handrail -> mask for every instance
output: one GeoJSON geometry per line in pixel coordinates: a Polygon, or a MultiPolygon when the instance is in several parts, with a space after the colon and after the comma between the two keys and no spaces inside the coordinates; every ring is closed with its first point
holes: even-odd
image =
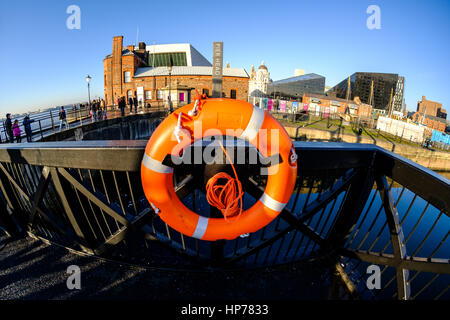
{"type": "MultiPolygon", "coordinates": [[[[441,206],[444,211],[450,212],[450,181],[445,177],[402,156],[378,146],[371,144],[330,142],[314,142],[294,141],[294,146],[299,154],[299,159],[303,168],[309,169],[352,168],[366,166],[370,158],[376,153],[376,164],[377,170],[407,187],[411,187],[412,191],[419,192],[420,196],[429,199],[435,204],[441,206]],[[332,158],[326,157],[331,151],[336,155],[332,158]],[[426,179],[430,179],[426,185],[422,182],[426,179]],[[410,178],[413,173],[415,179],[410,178]]],[[[148,140],[98,140],[93,141],[38,142],[31,144],[24,143],[20,144],[0,145],[0,161],[28,164],[32,165],[122,171],[140,171],[140,162],[148,140]],[[117,161],[118,156],[122,161],[117,161]]]]}

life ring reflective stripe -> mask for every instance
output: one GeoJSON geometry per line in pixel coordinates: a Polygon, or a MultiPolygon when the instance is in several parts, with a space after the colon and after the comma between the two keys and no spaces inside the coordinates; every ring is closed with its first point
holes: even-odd
{"type": "Polygon", "coordinates": [[[287,203],[283,203],[276,200],[269,196],[268,194],[264,192],[264,193],[259,200],[260,201],[267,207],[273,210],[273,211],[280,212],[283,210],[287,203]]]}
{"type": "Polygon", "coordinates": [[[282,211],[288,202],[294,188],[297,174],[297,161],[292,162],[290,155],[293,149],[292,143],[285,129],[270,114],[246,102],[232,99],[208,99],[203,104],[202,109],[196,116],[186,116],[183,122],[183,128],[192,133],[192,140],[182,139],[180,143],[175,139],[173,132],[181,112],[186,115],[192,109],[193,103],[180,108],[166,118],[153,133],[147,145],[141,167],[141,178],[146,198],[156,207],[160,210],[159,217],[174,229],[188,236],[204,240],[233,239],[243,234],[255,232],[269,223],[282,211]],[[230,217],[226,220],[222,218],[209,218],[201,216],[187,208],[176,195],[173,184],[173,168],[162,164],[165,157],[170,154],[178,156],[180,149],[186,148],[192,142],[203,138],[207,133],[207,129],[215,129],[216,133],[223,135],[230,134],[226,131],[232,129],[235,137],[246,140],[257,148],[266,157],[279,152],[282,161],[270,167],[273,173],[269,173],[264,193],[254,205],[237,216],[230,217]],[[270,130],[278,130],[274,137],[279,141],[273,140],[270,130]],[[197,127],[202,128],[201,132],[195,132],[197,127]],[[276,153],[271,149],[276,144],[276,153]],[[263,129],[269,131],[263,134],[263,129]]]}
{"type": "Polygon", "coordinates": [[[250,141],[256,138],[257,135],[263,124],[265,116],[265,112],[264,110],[254,106],[252,114],[247,126],[243,132],[239,137],[239,138],[250,141]]]}
{"type": "Polygon", "coordinates": [[[159,161],[153,159],[145,153],[142,161],[142,165],[151,170],[155,172],[162,173],[171,173],[173,172],[173,168],[166,166],[159,161]]]}
{"type": "Polygon", "coordinates": [[[201,216],[200,215],[194,232],[192,236],[193,237],[198,239],[202,239],[206,231],[209,220],[209,218],[201,216]]]}

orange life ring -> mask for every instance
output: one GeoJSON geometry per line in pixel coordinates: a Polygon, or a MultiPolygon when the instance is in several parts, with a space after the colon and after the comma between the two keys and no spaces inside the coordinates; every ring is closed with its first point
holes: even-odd
{"type": "Polygon", "coordinates": [[[199,239],[206,240],[234,239],[243,234],[254,232],[270,223],[283,209],[289,200],[295,185],[297,173],[297,165],[296,156],[291,139],[281,124],[268,113],[261,109],[246,102],[233,99],[205,99],[201,103],[201,110],[193,116],[188,115],[194,104],[185,105],[168,116],[157,128],[152,135],[147,144],[141,167],[141,174],[143,189],[146,197],[153,207],[158,212],[161,219],[174,229],[185,235],[199,239]],[[269,169],[265,191],[261,198],[250,208],[239,215],[228,218],[209,218],[201,216],[187,208],[176,195],[173,183],[173,168],[167,166],[162,163],[167,155],[179,156],[181,151],[193,142],[208,136],[208,129],[215,129],[215,135],[230,136],[230,128],[233,136],[246,140],[258,149],[263,156],[268,157],[278,153],[281,157],[281,162],[272,165],[269,169]],[[178,142],[174,135],[175,128],[180,124],[179,119],[183,118],[182,123],[184,139],[178,142]],[[277,134],[272,134],[272,130],[277,130],[277,134]],[[188,138],[187,131],[192,135],[188,138]]]}

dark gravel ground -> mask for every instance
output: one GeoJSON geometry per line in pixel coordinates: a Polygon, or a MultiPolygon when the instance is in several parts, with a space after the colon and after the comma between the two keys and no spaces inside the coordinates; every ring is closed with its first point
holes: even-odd
{"type": "Polygon", "coordinates": [[[74,299],[117,299],[124,300],[137,299],[160,300],[199,300],[203,301],[232,300],[314,300],[328,299],[328,273],[312,264],[301,264],[265,269],[234,271],[209,271],[189,272],[139,267],[74,253],[62,247],[45,243],[40,240],[29,237],[14,239],[1,249],[5,243],[6,237],[0,237],[0,299],[41,300],[55,299],[59,300],[74,299]],[[67,268],[71,265],[78,265],[81,270],[81,290],[68,290],[66,283],[68,277],[67,268]]]}

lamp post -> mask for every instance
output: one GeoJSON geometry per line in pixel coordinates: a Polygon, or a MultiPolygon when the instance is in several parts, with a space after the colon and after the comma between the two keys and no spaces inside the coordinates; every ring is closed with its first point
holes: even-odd
{"type": "Polygon", "coordinates": [[[86,80],[88,87],[88,96],[89,106],[91,106],[90,93],[90,83],[91,77],[88,75],[87,74],[86,80]]]}
{"type": "Polygon", "coordinates": [[[169,77],[169,91],[168,96],[169,112],[172,113],[173,111],[172,103],[171,98],[171,75],[173,63],[172,58],[170,55],[169,67],[168,65],[169,77]]]}

